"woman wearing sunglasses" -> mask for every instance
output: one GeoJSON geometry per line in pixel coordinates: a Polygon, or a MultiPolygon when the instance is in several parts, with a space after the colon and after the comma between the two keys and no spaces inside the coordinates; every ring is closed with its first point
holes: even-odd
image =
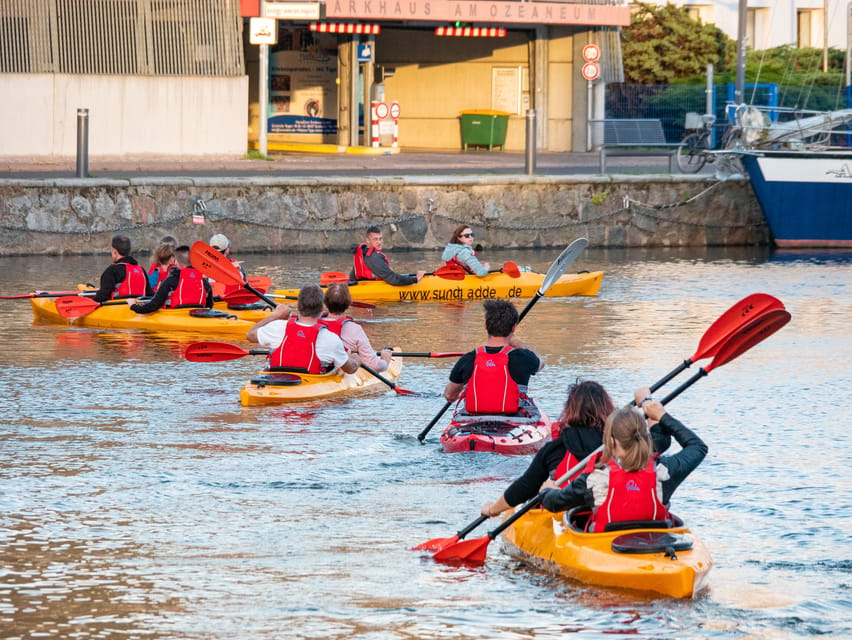
{"type": "Polygon", "coordinates": [[[489,271],[489,264],[478,260],[473,249],[474,235],[469,225],[459,225],[454,231],[450,242],[443,251],[442,258],[448,266],[461,268],[465,271],[481,277],[486,275],[489,271]]]}

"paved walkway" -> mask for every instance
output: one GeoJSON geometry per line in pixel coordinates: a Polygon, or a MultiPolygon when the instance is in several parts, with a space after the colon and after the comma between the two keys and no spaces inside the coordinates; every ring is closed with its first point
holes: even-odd
{"type": "MultiPolygon", "coordinates": [[[[88,171],[89,177],[185,176],[212,177],[275,175],[283,177],[340,176],[465,175],[524,175],[526,171],[526,157],[524,153],[480,150],[456,151],[403,150],[396,153],[364,154],[342,153],[274,153],[271,160],[246,159],[239,157],[196,157],[192,158],[158,157],[108,157],[90,156],[88,171]]],[[[14,157],[0,157],[0,178],[27,179],[76,178],[76,158],[50,159],[14,157]]],[[[598,153],[540,153],[535,154],[535,175],[578,175],[599,173],[598,153]]],[[[668,173],[668,159],[663,157],[623,158],[608,158],[608,173],[643,175],[651,173],[668,173]]]]}

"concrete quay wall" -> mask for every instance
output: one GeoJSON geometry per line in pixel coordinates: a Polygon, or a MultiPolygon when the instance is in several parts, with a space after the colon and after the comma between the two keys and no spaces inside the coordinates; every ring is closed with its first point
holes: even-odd
{"type": "Polygon", "coordinates": [[[585,236],[593,247],[670,247],[768,244],[772,238],[748,181],[740,179],[722,181],[706,176],[634,175],[600,176],[410,176],[389,178],[325,177],[318,179],[267,177],[188,178],[146,177],[123,179],[0,179],[0,255],[69,254],[109,253],[110,238],[117,233],[131,237],[135,253],[149,252],[163,235],[172,234],[182,242],[207,241],[215,233],[225,233],[239,252],[350,250],[371,223],[382,225],[386,249],[442,249],[457,223],[471,224],[479,242],[492,247],[563,247],[577,237],[585,236]],[[193,211],[203,214],[204,224],[193,222],[193,211]]]}

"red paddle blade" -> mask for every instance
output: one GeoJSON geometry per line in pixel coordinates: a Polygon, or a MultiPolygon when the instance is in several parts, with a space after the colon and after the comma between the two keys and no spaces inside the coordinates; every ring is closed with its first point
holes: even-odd
{"type": "Polygon", "coordinates": [[[214,297],[220,298],[225,295],[225,284],[222,282],[215,281],[211,283],[211,286],[214,297]]]}
{"type": "Polygon", "coordinates": [[[522,275],[517,264],[510,261],[503,263],[502,272],[512,278],[518,278],[522,275]]]}
{"type": "Polygon", "coordinates": [[[371,303],[356,301],[352,301],[351,306],[355,307],[368,309],[372,309],[376,308],[376,305],[371,303]]]}
{"type": "Polygon", "coordinates": [[[437,276],[443,279],[454,280],[464,280],[466,275],[465,271],[457,267],[453,267],[446,265],[435,270],[433,275],[437,276]]]}
{"type": "Polygon", "coordinates": [[[189,344],[185,351],[184,356],[186,360],[194,362],[216,362],[237,359],[251,354],[238,346],[223,342],[206,341],[189,344]]]}
{"type": "Polygon", "coordinates": [[[428,540],[412,548],[415,550],[439,551],[459,541],[458,535],[455,535],[449,538],[437,538],[428,540]]]}
{"type": "Polygon", "coordinates": [[[101,306],[101,304],[92,300],[90,298],[72,295],[73,296],[65,296],[57,298],[55,302],[56,309],[59,315],[65,318],[77,318],[88,314],[101,306]]]}
{"type": "Polygon", "coordinates": [[[762,293],[755,293],[744,298],[736,303],[721,315],[705,332],[700,341],[695,354],[689,359],[693,362],[698,360],[715,356],[721,346],[731,334],[741,328],[755,317],[771,309],[783,309],[784,305],[780,300],[770,295],[762,293]]]}
{"type": "Polygon", "coordinates": [[[221,297],[224,301],[231,305],[238,305],[251,304],[259,301],[259,298],[253,293],[245,289],[238,289],[227,294],[221,297]]]}
{"type": "Polygon", "coordinates": [[[778,331],[790,321],[792,315],[785,309],[772,309],[755,317],[738,331],[723,342],[711,363],[704,368],[707,374],[713,369],[729,362],[778,331]]]}
{"type": "Polygon", "coordinates": [[[233,285],[245,285],[239,270],[230,261],[227,257],[209,245],[201,241],[196,241],[192,246],[190,253],[191,264],[205,275],[215,281],[233,285]]]}
{"type": "Polygon", "coordinates": [[[320,275],[320,285],[326,285],[338,282],[349,282],[349,275],[341,272],[325,272],[320,275]]]}
{"type": "Polygon", "coordinates": [[[271,285],[271,279],[266,276],[253,276],[247,278],[247,283],[252,287],[262,293],[266,293],[269,289],[271,285]]]}
{"type": "Polygon", "coordinates": [[[484,536],[476,539],[462,541],[443,548],[433,555],[433,559],[441,561],[458,561],[475,564],[480,564],[484,563],[487,552],[487,548],[492,539],[488,536],[484,536]]]}

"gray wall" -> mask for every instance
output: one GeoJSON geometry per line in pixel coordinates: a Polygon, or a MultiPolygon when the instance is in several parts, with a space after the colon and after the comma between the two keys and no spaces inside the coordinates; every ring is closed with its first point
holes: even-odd
{"type": "Polygon", "coordinates": [[[322,180],[278,178],[179,178],[0,180],[0,255],[107,253],[112,234],[129,235],[137,251],[151,250],[162,235],[172,234],[182,242],[207,241],[215,233],[226,233],[240,252],[350,250],[370,224],[383,225],[386,248],[443,248],[456,224],[470,223],[477,232],[477,241],[487,246],[522,247],[563,247],[578,236],[587,236],[591,245],[607,247],[749,245],[770,243],[769,231],[747,180],[721,182],[704,176],[660,176],[472,177],[436,178],[326,178],[322,180]],[[193,223],[191,213],[199,198],[207,208],[204,225],[193,223]]]}

